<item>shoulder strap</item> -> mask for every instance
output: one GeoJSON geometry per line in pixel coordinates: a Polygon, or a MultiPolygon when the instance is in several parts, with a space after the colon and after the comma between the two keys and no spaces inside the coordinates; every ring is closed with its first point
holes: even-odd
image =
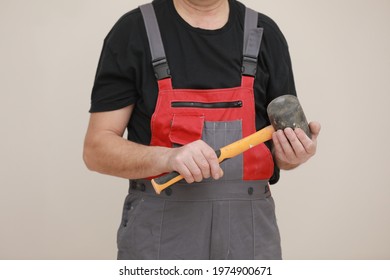
{"type": "MultiPolygon", "coordinates": [[[[152,62],[156,78],[160,80],[171,77],[169,68],[158,24],[153,5],[150,3],[140,6],[140,8],[144,21],[150,48],[152,58],[152,62]]],[[[257,61],[263,34],[263,28],[257,27],[258,21],[258,12],[246,7],[245,16],[244,32],[243,55],[242,75],[256,77],[257,61]]]]}
{"type": "Polygon", "coordinates": [[[140,8],[144,21],[150,48],[152,58],[152,62],[156,78],[159,80],[164,79],[170,77],[170,72],[169,67],[167,62],[164,48],[159,27],[157,21],[153,5],[150,3],[140,6],[140,8]]]}
{"type": "Polygon", "coordinates": [[[242,75],[255,77],[257,69],[257,62],[261,44],[263,32],[263,28],[258,28],[258,13],[251,9],[246,7],[245,17],[244,32],[243,55],[242,75]]]}

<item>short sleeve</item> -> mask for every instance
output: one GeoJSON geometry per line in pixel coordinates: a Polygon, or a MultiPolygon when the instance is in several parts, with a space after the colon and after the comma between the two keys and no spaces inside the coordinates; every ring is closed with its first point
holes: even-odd
{"type": "Polygon", "coordinates": [[[132,63],[134,63],[128,54],[128,31],[122,20],[119,20],[104,40],[104,44],[101,53],[96,73],[91,96],[91,102],[90,113],[95,112],[110,111],[120,109],[136,102],[137,92],[135,87],[134,68],[132,63]]]}
{"type": "Polygon", "coordinates": [[[279,96],[287,94],[296,95],[296,91],[291,60],[287,41],[277,25],[269,18],[261,14],[262,24],[265,26],[264,31],[264,42],[263,40],[264,47],[261,53],[266,66],[269,77],[266,91],[267,93],[267,104],[271,101],[279,96]]]}

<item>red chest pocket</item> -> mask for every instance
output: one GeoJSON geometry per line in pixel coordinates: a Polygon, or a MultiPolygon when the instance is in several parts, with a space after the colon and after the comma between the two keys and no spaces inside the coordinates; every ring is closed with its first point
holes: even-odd
{"type": "Polygon", "coordinates": [[[205,118],[203,114],[179,113],[173,115],[172,120],[171,127],[169,135],[169,139],[172,144],[184,145],[202,138],[202,134],[204,125],[205,118]]]}

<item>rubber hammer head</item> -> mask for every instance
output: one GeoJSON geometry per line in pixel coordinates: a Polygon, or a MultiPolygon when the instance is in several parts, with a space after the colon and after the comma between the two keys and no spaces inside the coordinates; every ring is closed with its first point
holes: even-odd
{"type": "Polygon", "coordinates": [[[282,130],[289,127],[293,129],[300,128],[311,138],[311,135],[307,120],[297,97],[292,95],[283,95],[271,101],[267,108],[267,112],[271,123],[275,130],[276,131],[280,129],[282,130]]]}

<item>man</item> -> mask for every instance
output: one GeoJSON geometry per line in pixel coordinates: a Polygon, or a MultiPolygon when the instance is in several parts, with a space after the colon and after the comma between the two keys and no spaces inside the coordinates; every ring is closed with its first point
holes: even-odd
{"type": "Polygon", "coordinates": [[[257,146],[244,154],[219,164],[214,150],[250,134],[269,124],[265,109],[269,102],[280,95],[296,94],[287,43],[275,23],[270,19],[249,9],[235,0],[156,0],[150,5],[145,5],[128,13],[121,18],[106,37],[93,88],[90,122],[85,140],[84,159],[88,168],[97,172],[130,179],[130,188],[125,203],[121,225],[118,231],[118,259],[281,259],[280,239],[274,212],[274,205],[268,186],[279,179],[279,169],[291,169],[303,163],[315,154],[320,125],[315,122],[310,123],[312,139],[308,138],[301,129],[278,131],[273,134],[272,142],[257,146]],[[175,170],[185,178],[159,195],[155,194],[149,178],[175,170]],[[127,127],[128,141],[122,138],[127,127]]]}

